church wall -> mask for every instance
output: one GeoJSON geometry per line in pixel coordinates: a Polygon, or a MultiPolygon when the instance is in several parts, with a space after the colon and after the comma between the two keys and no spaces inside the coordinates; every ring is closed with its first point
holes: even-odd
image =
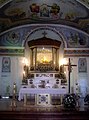
{"type": "MultiPolygon", "coordinates": [[[[6,95],[6,88],[9,84],[10,86],[10,94],[12,94],[13,84],[15,81],[17,85],[17,92],[18,92],[21,86],[22,81],[23,65],[23,57],[12,57],[12,56],[10,57],[11,61],[11,71],[10,73],[6,72],[2,72],[2,58],[5,57],[9,57],[7,56],[2,56],[4,57],[0,57],[0,74],[1,72],[0,77],[0,95],[4,95],[2,96],[6,95]]],[[[72,64],[76,64],[77,66],[73,67],[71,75],[71,93],[72,91],[72,87],[74,88],[74,92],[78,92],[76,90],[77,86],[76,84],[77,82],[80,90],[80,92],[84,93],[82,92],[86,93],[87,90],[89,93],[89,78],[88,80],[89,76],[89,58],[87,57],[86,56],[87,64],[87,72],[83,72],[79,73],[78,69],[78,61],[80,57],[71,57],[71,62],[72,64]],[[86,88],[83,88],[84,87],[86,88]]],[[[82,57],[80,58],[84,58],[86,57],[82,57]]]]}
{"type": "Polygon", "coordinates": [[[88,57],[86,57],[80,56],[82,57],[78,57],[72,58],[75,60],[73,60],[75,65],[76,62],[77,67],[73,67],[73,71],[71,76],[72,80],[71,84],[73,85],[74,83],[74,89],[75,87],[74,91],[77,92],[81,93],[82,96],[84,96],[88,93],[86,92],[89,92],[89,78],[88,80],[89,76],[89,61],[88,63],[89,59],[88,57]],[[83,66],[82,65],[82,63],[80,63],[79,65],[79,59],[87,60],[84,62],[87,62],[83,64],[83,66]],[[81,68],[81,72],[79,69],[80,64],[81,64],[81,67],[84,67],[82,68],[84,69],[81,68]],[[77,87],[78,91],[76,89],[77,87]]]}
{"type": "Polygon", "coordinates": [[[26,58],[27,62],[26,64],[29,66],[30,66],[30,49],[28,45],[27,46],[27,42],[26,44],[25,48],[26,46],[25,51],[25,56],[24,57],[26,58]]]}
{"type": "Polygon", "coordinates": [[[71,91],[72,92],[73,92],[77,93],[76,88],[76,86],[77,88],[76,83],[78,83],[78,58],[76,57],[71,57],[73,58],[69,58],[71,59],[71,63],[72,65],[76,65],[77,66],[72,66],[72,69],[70,77],[71,81],[70,79],[71,91]]]}
{"type": "Polygon", "coordinates": [[[21,57],[6,56],[4,56],[2,57],[0,57],[0,95],[5,96],[6,96],[8,91],[10,94],[11,96],[12,94],[14,81],[16,83],[17,87],[17,93],[20,87],[21,87],[22,79],[23,67],[23,63],[22,62],[23,58],[21,57]],[[9,57],[11,61],[10,70],[11,68],[10,72],[6,71],[8,72],[3,71],[5,72],[2,72],[2,61],[3,57],[7,58],[8,57],[9,57]]]}
{"type": "MultiPolygon", "coordinates": [[[[71,73],[71,91],[77,92],[76,91],[76,87],[79,86],[80,88],[80,92],[84,93],[84,95],[87,90],[89,93],[89,33],[89,21],[89,8],[83,6],[86,6],[82,4],[79,4],[83,2],[83,3],[89,7],[88,2],[83,0],[73,0],[70,2],[66,0],[46,0],[48,1],[42,0],[18,0],[20,1],[14,0],[4,0],[4,1],[0,1],[0,50],[0,95],[6,96],[6,89],[10,84],[10,94],[12,94],[13,87],[13,83],[16,82],[17,86],[17,92],[18,92],[21,86],[23,77],[23,68],[25,64],[24,61],[23,63],[25,57],[28,61],[27,65],[30,65],[30,51],[26,41],[28,41],[44,37],[42,33],[45,31],[47,33],[46,37],[56,40],[61,41],[61,45],[59,51],[59,59],[58,57],[59,63],[62,58],[71,58],[71,63],[77,65],[77,67],[73,67],[73,69],[71,73]],[[83,71],[79,72],[79,59],[82,58],[86,58],[87,64],[87,71],[83,71]],[[4,2],[5,2],[9,3],[4,6],[3,5],[4,2]],[[3,63],[5,59],[9,63],[3,63]],[[48,23],[49,24],[44,24],[44,23],[48,23]],[[17,14],[13,14],[17,12],[17,14]],[[75,84],[78,83],[78,85],[75,84]],[[3,65],[3,70],[2,68],[3,65]]],[[[68,78],[68,72],[66,68],[67,74],[67,80],[68,78]]],[[[60,67],[60,62],[59,65],[60,67]]]]}
{"type": "MultiPolygon", "coordinates": [[[[83,56],[79,57],[70,57],[71,63],[71,65],[75,65],[77,66],[72,66],[72,71],[70,77],[70,84],[71,94],[72,92],[77,93],[81,93],[82,96],[85,96],[89,91],[89,58],[88,57],[84,57],[83,56]],[[80,73],[79,70],[79,59],[82,59],[80,58],[86,59],[87,63],[87,67],[86,70],[87,68],[86,72],[85,69],[83,72],[83,69],[80,73]]],[[[67,84],[68,82],[69,78],[68,80],[68,75],[67,74],[69,73],[66,73],[67,80],[67,84]]],[[[65,67],[67,72],[68,72],[67,69],[68,71],[68,67],[65,67]]],[[[68,59],[67,57],[66,59],[68,59]]],[[[83,67],[84,69],[84,66],[83,67]]]]}
{"type": "MultiPolygon", "coordinates": [[[[59,54],[59,61],[64,57],[69,57],[73,58],[71,59],[73,63],[71,64],[77,64],[77,66],[78,66],[78,60],[80,57],[84,57],[81,55],[88,56],[89,56],[89,49],[88,51],[89,45],[89,35],[79,30],[75,29],[71,28],[73,27],[69,27],[62,25],[48,25],[47,23],[46,28],[44,24],[40,25],[32,25],[24,26],[12,29],[0,35],[0,55],[5,55],[5,54],[9,55],[4,57],[9,57],[11,61],[11,72],[2,72],[2,60],[4,56],[0,56],[0,93],[1,95],[5,95],[6,86],[9,85],[11,85],[10,93],[12,93],[13,84],[15,81],[18,86],[17,87],[18,91],[21,86],[23,74],[23,69],[24,63],[23,65],[22,61],[24,57],[27,58],[29,66],[30,64],[30,52],[29,48],[27,44],[27,41],[31,40],[37,38],[43,37],[42,33],[45,31],[48,34],[45,36],[52,38],[52,39],[56,39],[62,43],[60,47],[59,54]],[[15,36],[15,38],[13,38],[13,33],[15,36]],[[27,39],[28,37],[28,40],[27,39]]],[[[71,87],[76,86],[75,84],[78,79],[81,79],[81,74],[79,78],[78,67],[76,67],[73,67],[73,71],[71,74],[71,87]]],[[[86,80],[88,81],[89,75],[89,58],[87,57],[87,75],[86,80]]],[[[76,91],[75,88],[74,91],[76,91]]],[[[67,78],[68,80],[68,75],[67,78]]],[[[88,83],[89,85],[89,82],[86,83],[88,83]]]]}
{"type": "Polygon", "coordinates": [[[10,29],[10,30],[5,32],[1,34],[0,35],[0,54],[2,50],[3,54],[5,52],[9,52],[7,53],[11,52],[12,54],[16,52],[18,54],[20,54],[24,52],[23,50],[25,48],[23,48],[27,39],[27,37],[31,36],[31,38],[29,40],[35,39],[43,37],[42,32],[43,31],[44,33],[44,31],[48,33],[50,31],[51,34],[47,34],[47,37],[51,37],[52,38],[60,41],[61,40],[65,42],[66,46],[63,47],[72,48],[88,48],[89,46],[89,35],[84,32],[80,31],[82,30],[74,29],[74,28],[63,25],[50,25],[46,24],[46,27],[44,24],[38,25],[40,24],[34,25],[34,24],[32,25],[27,25],[19,27],[13,28],[15,29],[10,29]],[[2,47],[4,47],[7,46],[9,47],[3,51],[1,48],[2,47]],[[13,49],[10,48],[14,47],[13,48],[13,49]],[[22,47],[23,49],[21,49],[22,47]],[[33,36],[34,35],[36,36],[33,36]],[[12,50],[14,51],[11,51],[12,50]]]}
{"type": "Polygon", "coordinates": [[[89,58],[87,56],[87,90],[89,93],[89,58]]]}

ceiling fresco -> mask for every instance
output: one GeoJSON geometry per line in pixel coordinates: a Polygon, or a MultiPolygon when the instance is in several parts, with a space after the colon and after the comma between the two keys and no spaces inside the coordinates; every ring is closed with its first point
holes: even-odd
{"type": "Polygon", "coordinates": [[[80,3],[81,2],[87,5],[88,6],[89,3],[88,0],[80,0],[80,2],[79,2],[75,0],[41,0],[9,0],[11,2],[8,2],[7,3],[8,0],[0,0],[0,6],[1,4],[0,11],[0,32],[4,32],[3,31],[13,27],[22,25],[26,24],[41,23],[47,23],[52,24],[50,23],[62,24],[71,26],[76,27],[83,30],[88,33],[89,33],[89,11],[88,7],[85,7],[86,6],[80,3]],[[4,4],[5,1],[7,4],[4,4]]]}
{"type": "Polygon", "coordinates": [[[76,0],[79,1],[81,3],[86,5],[86,7],[89,7],[89,0],[76,0]]]}

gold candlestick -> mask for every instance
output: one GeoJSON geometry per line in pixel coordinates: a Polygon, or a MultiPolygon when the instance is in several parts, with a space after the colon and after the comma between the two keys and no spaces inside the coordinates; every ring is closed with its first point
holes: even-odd
{"type": "Polygon", "coordinates": [[[13,97],[11,102],[11,106],[14,107],[16,107],[16,94],[17,90],[16,83],[14,81],[13,88],[13,97]]]}

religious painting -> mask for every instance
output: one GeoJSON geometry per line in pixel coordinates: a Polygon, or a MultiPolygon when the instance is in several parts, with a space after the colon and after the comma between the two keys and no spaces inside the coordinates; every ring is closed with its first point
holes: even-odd
{"type": "Polygon", "coordinates": [[[79,0],[82,2],[86,5],[89,6],[89,0],[79,0]]]}
{"type": "Polygon", "coordinates": [[[46,64],[47,63],[51,63],[52,61],[52,48],[46,48],[48,47],[44,48],[45,47],[41,48],[37,48],[37,63],[42,63],[46,64]]]}
{"type": "Polygon", "coordinates": [[[49,17],[49,11],[48,6],[43,4],[40,8],[40,16],[43,17],[49,17]]]}
{"type": "Polygon", "coordinates": [[[5,53],[5,55],[7,54],[10,55],[8,54],[13,55],[21,55],[21,57],[24,53],[24,48],[22,46],[21,32],[20,31],[16,29],[15,31],[11,31],[4,34],[5,35],[0,36],[0,54],[4,55],[5,53]]]}
{"type": "Polygon", "coordinates": [[[10,57],[3,57],[2,60],[2,72],[11,72],[11,61],[10,57]]]}
{"type": "Polygon", "coordinates": [[[1,5],[6,2],[10,0],[0,0],[0,5],[1,5]]]}
{"type": "Polygon", "coordinates": [[[78,65],[78,71],[81,72],[87,72],[87,63],[86,58],[79,58],[78,65]]]}
{"type": "Polygon", "coordinates": [[[22,44],[21,35],[21,31],[20,33],[18,29],[18,32],[17,29],[13,31],[11,31],[9,32],[0,37],[0,46],[14,46],[15,47],[23,45],[22,44]]]}
{"type": "Polygon", "coordinates": [[[44,48],[37,48],[37,61],[36,65],[37,65],[36,69],[40,71],[48,71],[53,70],[52,57],[52,48],[46,48],[42,47],[44,48]]]}
{"type": "MultiPolygon", "coordinates": [[[[53,18],[57,18],[60,12],[60,6],[55,3],[53,3],[53,6],[52,4],[50,12],[53,18]]],[[[61,15],[61,14],[60,13],[60,15],[61,15]]]]}
{"type": "Polygon", "coordinates": [[[39,7],[36,3],[32,3],[34,4],[30,5],[30,8],[31,12],[38,13],[39,13],[39,7]]]}
{"type": "Polygon", "coordinates": [[[34,18],[38,18],[39,9],[39,5],[35,4],[37,3],[31,3],[33,4],[29,6],[31,13],[31,17],[34,18]]]}
{"type": "Polygon", "coordinates": [[[15,45],[16,43],[17,45],[20,39],[20,34],[17,32],[16,32],[12,31],[14,32],[9,32],[7,35],[7,40],[10,44],[14,44],[15,45]]]}
{"type": "MultiPolygon", "coordinates": [[[[77,1],[73,0],[72,1],[68,0],[62,0],[58,1],[58,0],[53,1],[47,0],[45,4],[44,5],[44,1],[25,0],[16,0],[12,1],[9,1],[7,5],[6,3],[5,6],[0,8],[1,9],[0,14],[0,21],[2,22],[1,31],[3,31],[5,29],[10,27],[10,28],[14,26],[21,25],[25,23],[32,23],[32,21],[34,18],[36,22],[41,22],[49,20],[52,22],[53,20],[53,23],[57,21],[57,23],[60,23],[60,19],[62,23],[64,20],[73,22],[74,24],[76,23],[81,26],[81,20],[83,20],[83,25],[82,29],[84,26],[85,28],[84,23],[85,25],[84,20],[88,20],[89,15],[88,8],[84,6],[84,5],[77,1]],[[5,25],[5,27],[2,26],[5,25]],[[9,22],[6,22],[7,21],[9,22]]],[[[4,3],[2,2],[0,1],[0,3],[4,3]]],[[[87,25],[89,23],[88,21],[87,25]]]]}
{"type": "Polygon", "coordinates": [[[9,17],[11,17],[11,20],[14,21],[15,19],[15,21],[19,19],[23,19],[26,15],[26,14],[23,9],[16,7],[15,8],[13,7],[11,8],[9,10],[9,8],[5,10],[4,14],[5,12],[5,16],[6,15],[9,17]]]}
{"type": "Polygon", "coordinates": [[[49,5],[49,3],[45,4],[43,4],[31,3],[33,4],[29,6],[31,7],[29,7],[31,12],[31,19],[35,18],[37,21],[38,19],[41,20],[46,19],[44,20],[49,19],[58,19],[60,15],[62,15],[60,12],[60,6],[56,4],[58,3],[52,3],[52,5],[49,5]],[[59,15],[59,13],[60,13],[60,14],[59,15]]]}
{"type": "Polygon", "coordinates": [[[88,45],[88,37],[81,33],[74,31],[75,30],[71,31],[69,30],[66,34],[66,36],[68,40],[68,46],[71,47],[79,47],[77,48],[82,47],[87,47],[88,45]]]}

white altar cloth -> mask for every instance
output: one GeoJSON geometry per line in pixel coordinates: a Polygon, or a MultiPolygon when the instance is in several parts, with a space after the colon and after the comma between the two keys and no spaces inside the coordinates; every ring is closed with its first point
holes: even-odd
{"type": "Polygon", "coordinates": [[[62,88],[47,88],[49,89],[43,88],[32,88],[26,87],[28,88],[20,88],[19,95],[18,101],[19,100],[20,102],[22,98],[23,100],[24,95],[27,94],[27,95],[32,94],[60,94],[58,95],[62,94],[66,94],[67,92],[67,90],[62,88]]]}

